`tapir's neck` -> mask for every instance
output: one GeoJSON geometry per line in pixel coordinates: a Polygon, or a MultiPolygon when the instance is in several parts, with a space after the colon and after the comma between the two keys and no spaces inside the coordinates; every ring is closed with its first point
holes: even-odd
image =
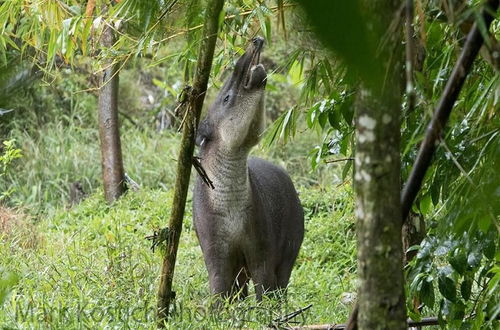
{"type": "Polygon", "coordinates": [[[244,150],[226,150],[213,145],[211,149],[206,151],[202,157],[202,164],[209,178],[213,183],[215,189],[208,189],[210,197],[214,207],[224,209],[246,207],[250,199],[250,190],[247,161],[248,157],[248,151],[244,150]]]}

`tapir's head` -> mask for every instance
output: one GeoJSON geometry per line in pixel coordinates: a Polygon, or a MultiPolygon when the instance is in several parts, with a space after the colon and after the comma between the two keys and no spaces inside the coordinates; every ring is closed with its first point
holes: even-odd
{"type": "Polygon", "coordinates": [[[207,117],[201,123],[198,131],[197,144],[203,148],[211,143],[216,143],[222,148],[232,150],[248,150],[257,143],[264,127],[264,93],[267,76],[264,66],[260,62],[260,55],[265,39],[256,36],[251,42],[246,51],[239,59],[231,75],[227,80],[209,109],[207,117]]]}

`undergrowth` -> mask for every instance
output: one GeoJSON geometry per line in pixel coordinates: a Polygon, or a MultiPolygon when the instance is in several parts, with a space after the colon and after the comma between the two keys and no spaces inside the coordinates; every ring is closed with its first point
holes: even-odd
{"type": "MultiPolygon", "coordinates": [[[[11,162],[0,184],[1,191],[9,188],[11,192],[0,210],[0,328],[45,328],[66,329],[86,327],[91,328],[155,328],[156,295],[161,261],[161,249],[152,250],[150,241],[144,238],[165,227],[169,218],[178,147],[179,135],[171,131],[160,133],[146,127],[122,126],[122,144],[126,173],[141,185],[140,191],[130,191],[110,207],[105,203],[101,189],[100,155],[96,130],[71,121],[67,123],[47,123],[38,130],[29,132],[15,125],[8,135],[15,148],[21,149],[22,157],[11,162]],[[79,181],[88,195],[81,203],[71,207],[69,189],[72,183],[79,181]]],[[[344,322],[352,306],[355,278],[355,235],[353,226],[352,195],[349,184],[337,184],[335,164],[311,172],[305,156],[318,137],[313,134],[303,134],[300,139],[286,145],[277,144],[271,149],[255,148],[253,154],[269,159],[288,170],[299,191],[306,218],[306,234],[290,283],[286,301],[269,298],[258,304],[253,296],[215,312],[210,309],[211,301],[208,286],[208,276],[192,224],[191,199],[189,195],[174,280],[176,295],[173,316],[169,321],[168,328],[262,328],[289,313],[312,304],[312,307],[292,320],[302,324],[344,322]]]]}
{"type": "MultiPolygon", "coordinates": [[[[151,251],[151,243],[144,238],[165,225],[173,192],[160,189],[144,188],[137,192],[129,192],[112,206],[107,206],[100,190],[72,209],[59,208],[53,215],[36,220],[26,215],[0,234],[0,262],[5,273],[14,274],[18,279],[0,312],[0,324],[4,328],[99,328],[110,327],[155,328],[156,293],[161,262],[161,251],[151,251]]],[[[185,218],[174,281],[176,295],[174,316],[169,323],[169,328],[227,328],[242,327],[259,328],[270,324],[273,320],[310,304],[314,306],[293,320],[303,324],[341,322],[347,317],[351,301],[344,299],[353,289],[355,278],[355,236],[352,223],[351,191],[347,184],[326,190],[318,187],[299,188],[306,215],[306,236],[291,279],[286,303],[278,304],[277,300],[269,299],[257,304],[253,295],[235,305],[229,305],[217,313],[211,312],[207,275],[202,256],[192,225],[190,202],[185,218]]]]}

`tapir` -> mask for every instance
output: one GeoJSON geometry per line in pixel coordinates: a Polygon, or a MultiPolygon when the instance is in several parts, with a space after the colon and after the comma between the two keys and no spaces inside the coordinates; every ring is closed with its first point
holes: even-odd
{"type": "Polygon", "coordinates": [[[193,197],[193,208],[194,226],[203,254],[208,273],[210,290],[213,294],[231,298],[247,296],[249,279],[253,282],[257,300],[261,300],[264,293],[286,288],[304,236],[304,214],[298,195],[288,174],[284,169],[262,159],[249,157],[249,152],[257,144],[264,129],[265,110],[264,101],[267,73],[259,59],[265,39],[256,36],[250,43],[245,52],[238,60],[232,73],[225,82],[198,128],[196,142],[199,147],[200,164],[213,186],[207,185],[201,177],[197,176],[193,197]]]}

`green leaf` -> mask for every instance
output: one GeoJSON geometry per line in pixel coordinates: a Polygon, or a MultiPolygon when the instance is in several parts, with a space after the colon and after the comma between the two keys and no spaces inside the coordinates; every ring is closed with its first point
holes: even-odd
{"type": "Polygon", "coordinates": [[[329,119],[328,112],[324,111],[326,112],[321,112],[318,117],[318,122],[321,128],[324,129],[328,119],[329,119]]]}
{"type": "Polygon", "coordinates": [[[351,161],[347,161],[347,162],[342,171],[342,180],[345,181],[347,177],[348,173],[349,175],[349,170],[351,169],[352,165],[353,162],[351,161]]]}
{"type": "Polygon", "coordinates": [[[430,281],[424,280],[420,291],[420,298],[425,305],[431,309],[432,309],[435,303],[435,299],[434,288],[432,281],[430,281]]]}
{"type": "Polygon", "coordinates": [[[466,272],[468,264],[467,263],[467,258],[465,252],[462,248],[458,248],[454,251],[453,255],[448,258],[448,260],[450,264],[458,273],[462,275],[466,272]]]}
{"type": "MultiPolygon", "coordinates": [[[[462,323],[463,319],[465,316],[465,305],[460,301],[456,302],[456,303],[451,305],[451,312],[450,314],[452,319],[455,320],[459,321],[458,323],[457,321],[457,326],[462,323]]],[[[453,325],[452,328],[455,328],[453,325]]]]}
{"type": "Polygon", "coordinates": [[[268,43],[271,43],[272,39],[272,27],[271,20],[269,16],[268,15],[265,19],[266,32],[266,39],[268,43]]]}
{"type": "Polygon", "coordinates": [[[480,214],[477,219],[477,223],[480,230],[484,233],[488,232],[489,229],[492,224],[493,223],[490,215],[483,213],[484,214],[480,214]]]}
{"type": "Polygon", "coordinates": [[[352,133],[348,133],[343,136],[339,144],[340,144],[340,151],[339,149],[340,154],[347,156],[348,147],[349,147],[353,133],[351,132],[352,133]]]}
{"type": "Polygon", "coordinates": [[[316,113],[318,110],[318,104],[315,104],[309,109],[306,116],[306,120],[308,127],[308,128],[312,128],[314,125],[316,118],[316,113]]]}
{"type": "Polygon", "coordinates": [[[487,258],[491,260],[495,258],[496,249],[495,240],[493,239],[488,241],[487,241],[484,248],[483,249],[483,253],[487,258]]]}
{"type": "Polygon", "coordinates": [[[432,202],[430,194],[425,194],[420,201],[420,211],[421,211],[423,215],[429,214],[431,210],[431,202],[432,202]]]}
{"type": "Polygon", "coordinates": [[[257,16],[259,21],[261,32],[262,30],[263,36],[264,34],[269,41],[268,34],[269,36],[267,28],[268,27],[266,24],[264,15],[262,11],[260,10],[257,11],[257,16]]]}
{"type": "Polygon", "coordinates": [[[292,84],[297,85],[301,84],[303,80],[303,67],[299,61],[293,61],[288,72],[288,75],[292,84]]]}
{"type": "Polygon", "coordinates": [[[466,301],[468,301],[471,295],[473,281],[471,280],[473,279],[465,278],[461,284],[460,290],[462,298],[466,301]]]}
{"type": "Polygon", "coordinates": [[[0,306],[4,303],[8,295],[14,286],[18,283],[19,279],[18,275],[12,272],[6,271],[4,269],[0,268],[0,306]]]}
{"type": "Polygon", "coordinates": [[[353,97],[351,96],[347,96],[344,101],[340,106],[340,112],[342,115],[348,126],[351,126],[352,124],[354,114],[353,103],[353,97]]]}
{"type": "Polygon", "coordinates": [[[330,126],[340,131],[341,130],[340,121],[340,115],[336,108],[337,107],[333,107],[329,109],[328,114],[328,119],[330,126]]]}
{"type": "Polygon", "coordinates": [[[316,169],[316,168],[319,163],[321,159],[322,149],[320,146],[316,146],[311,152],[310,154],[311,162],[311,166],[313,170],[316,169]]]}
{"type": "Polygon", "coordinates": [[[450,278],[444,275],[440,275],[438,279],[438,287],[441,294],[447,299],[453,302],[457,301],[456,300],[456,286],[454,281],[450,278]]]}
{"type": "Polygon", "coordinates": [[[223,25],[225,20],[226,10],[223,8],[220,13],[219,15],[218,22],[218,30],[220,31],[223,25]]]}
{"type": "Polygon", "coordinates": [[[441,186],[439,180],[439,175],[435,175],[434,178],[434,179],[430,187],[430,193],[433,205],[435,206],[438,205],[441,191],[441,186]]]}
{"type": "Polygon", "coordinates": [[[475,247],[469,254],[467,257],[467,262],[470,267],[475,268],[479,266],[481,262],[482,258],[482,252],[481,252],[479,247],[475,247]]]}

